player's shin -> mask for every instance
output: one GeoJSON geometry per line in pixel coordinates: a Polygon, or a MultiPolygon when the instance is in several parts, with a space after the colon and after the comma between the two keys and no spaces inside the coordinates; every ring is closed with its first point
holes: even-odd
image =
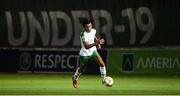
{"type": "Polygon", "coordinates": [[[100,67],[101,78],[103,81],[104,77],[106,77],[106,67],[104,66],[105,67],[100,67]]]}
{"type": "Polygon", "coordinates": [[[78,80],[79,77],[82,73],[79,72],[80,67],[78,68],[77,68],[75,73],[73,77],[75,80],[78,80]]]}

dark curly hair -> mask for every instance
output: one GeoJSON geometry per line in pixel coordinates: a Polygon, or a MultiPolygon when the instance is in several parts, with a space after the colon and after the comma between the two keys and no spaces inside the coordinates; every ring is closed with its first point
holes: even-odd
{"type": "Polygon", "coordinates": [[[92,23],[93,25],[93,18],[91,17],[86,17],[88,18],[84,18],[82,21],[82,24],[83,28],[86,24],[92,23]]]}

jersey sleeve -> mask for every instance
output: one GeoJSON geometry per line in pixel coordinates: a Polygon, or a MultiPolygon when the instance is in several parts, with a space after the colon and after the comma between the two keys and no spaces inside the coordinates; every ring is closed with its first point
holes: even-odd
{"type": "Polygon", "coordinates": [[[86,41],[85,38],[83,29],[80,33],[80,40],[82,41],[86,41]]]}
{"type": "Polygon", "coordinates": [[[93,29],[94,35],[96,38],[97,32],[96,34],[96,29],[93,29]]]}

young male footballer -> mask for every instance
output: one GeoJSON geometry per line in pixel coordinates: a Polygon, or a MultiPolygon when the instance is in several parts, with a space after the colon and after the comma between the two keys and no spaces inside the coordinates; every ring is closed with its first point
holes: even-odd
{"type": "Polygon", "coordinates": [[[100,70],[102,83],[104,82],[104,77],[106,77],[106,68],[104,62],[101,57],[97,51],[97,48],[101,48],[101,44],[104,44],[105,40],[100,38],[96,36],[96,29],[93,28],[93,23],[91,18],[85,18],[82,23],[83,28],[80,33],[80,36],[81,48],[79,53],[80,57],[80,67],[77,68],[75,73],[72,77],[73,83],[73,87],[76,88],[78,87],[78,79],[81,74],[85,71],[87,63],[91,60],[95,60],[98,65],[100,66],[100,70]]]}

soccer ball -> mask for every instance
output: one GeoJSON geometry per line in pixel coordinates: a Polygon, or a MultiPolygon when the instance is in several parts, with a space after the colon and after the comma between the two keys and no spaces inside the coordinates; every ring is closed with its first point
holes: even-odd
{"type": "Polygon", "coordinates": [[[111,87],[113,84],[113,78],[108,76],[107,75],[104,79],[104,85],[108,87],[111,87]]]}

